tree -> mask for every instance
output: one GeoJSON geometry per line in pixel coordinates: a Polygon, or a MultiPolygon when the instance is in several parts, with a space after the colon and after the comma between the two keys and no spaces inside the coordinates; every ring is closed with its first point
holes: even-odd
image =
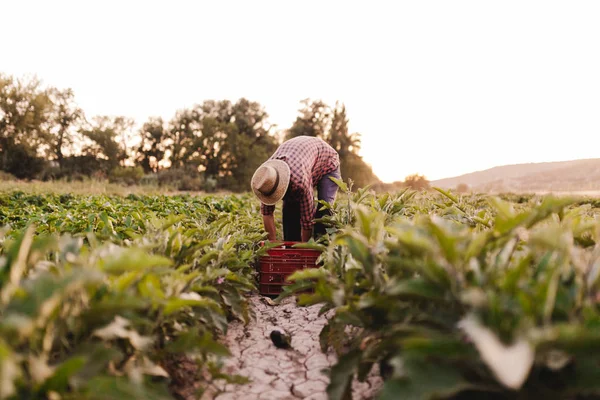
{"type": "Polygon", "coordinates": [[[331,122],[331,112],[330,107],[320,100],[311,101],[310,99],[305,99],[300,102],[305,106],[299,110],[300,116],[297,117],[293,125],[288,131],[286,135],[286,140],[299,136],[311,136],[318,137],[325,139],[327,133],[331,122]]]}
{"type": "Polygon", "coordinates": [[[236,128],[234,124],[222,121],[212,116],[204,116],[201,121],[201,135],[197,137],[194,143],[194,149],[196,150],[193,155],[192,161],[203,167],[206,176],[217,178],[228,166],[225,161],[228,153],[228,137],[235,133],[236,128]]]}
{"type": "Polygon", "coordinates": [[[268,115],[262,106],[258,103],[242,98],[234,104],[226,100],[220,101],[208,100],[190,109],[180,110],[172,121],[169,133],[169,148],[171,155],[171,165],[175,168],[185,168],[205,171],[204,176],[219,180],[222,185],[230,189],[237,188],[247,188],[247,183],[255,169],[276,149],[277,142],[270,132],[271,127],[268,121],[268,115]]]}
{"type": "Polygon", "coordinates": [[[345,105],[337,103],[333,109],[320,100],[313,101],[305,99],[300,103],[304,106],[299,110],[299,114],[291,128],[287,131],[285,139],[287,140],[301,135],[319,137],[326,141],[338,152],[340,159],[342,179],[352,179],[355,188],[360,188],[370,184],[380,183],[370,166],[366,164],[358,152],[360,148],[360,134],[356,133],[349,134],[348,121],[345,105]]]}
{"type": "Polygon", "coordinates": [[[360,134],[356,133],[350,134],[348,126],[349,122],[344,104],[336,103],[331,121],[330,127],[325,139],[339,154],[342,176],[346,179],[351,179],[354,183],[354,187],[361,188],[371,184],[375,184],[380,181],[373,172],[371,167],[367,165],[358,153],[360,149],[360,134]]]}
{"type": "Polygon", "coordinates": [[[270,125],[268,121],[268,114],[259,103],[250,101],[244,98],[242,98],[232,105],[229,117],[227,122],[232,122],[236,125],[238,133],[251,138],[260,139],[269,139],[266,141],[270,141],[269,130],[270,132],[270,125]]]}
{"type": "Polygon", "coordinates": [[[83,152],[86,155],[91,155],[97,158],[104,160],[105,167],[103,172],[108,172],[123,163],[127,159],[128,153],[128,142],[133,121],[121,116],[112,118],[107,116],[94,117],[94,123],[87,127],[81,130],[81,134],[90,140],[83,152]]]}
{"type": "Polygon", "coordinates": [[[52,87],[49,91],[49,95],[53,105],[52,116],[52,124],[54,125],[52,131],[50,153],[52,157],[56,159],[61,169],[64,167],[64,149],[72,146],[74,142],[75,134],[72,129],[77,122],[81,121],[84,117],[83,110],[76,105],[74,101],[74,95],[72,89],[60,90],[52,87]]]}
{"type": "Polygon", "coordinates": [[[415,190],[419,190],[426,189],[430,187],[430,183],[429,182],[426,178],[425,176],[417,174],[413,174],[406,177],[404,182],[404,186],[415,190]]]}
{"type": "Polygon", "coordinates": [[[228,132],[231,128],[228,122],[228,113],[225,107],[228,102],[219,103],[214,101],[206,101],[201,105],[196,105],[191,109],[179,110],[171,123],[172,127],[169,132],[171,157],[170,161],[173,168],[204,169],[207,175],[218,175],[222,164],[221,158],[226,150],[225,143],[228,132]]]}
{"type": "Polygon", "coordinates": [[[371,166],[366,163],[360,156],[354,153],[350,153],[341,158],[340,157],[341,170],[341,174],[344,180],[352,179],[355,188],[362,188],[368,185],[380,183],[378,178],[374,173],[371,166]]]}
{"type": "Polygon", "coordinates": [[[201,107],[201,137],[196,142],[201,166],[204,168],[206,176],[217,178],[229,188],[246,188],[249,180],[254,171],[276,148],[276,143],[269,131],[268,115],[262,106],[258,103],[241,98],[234,104],[228,101],[205,101],[201,107]]]}
{"type": "Polygon", "coordinates": [[[268,121],[268,114],[259,103],[242,98],[232,105],[230,122],[234,124],[236,129],[231,131],[228,136],[227,152],[225,176],[222,183],[232,190],[247,190],[251,178],[256,168],[263,162],[276,150],[278,142],[271,132],[272,126],[268,121]]]}
{"type": "Polygon", "coordinates": [[[16,80],[11,76],[0,75],[0,169],[11,173],[19,178],[33,178],[43,167],[44,162],[42,158],[45,152],[49,149],[51,141],[50,127],[51,127],[50,119],[52,108],[52,102],[47,91],[42,89],[40,81],[36,78],[21,80],[16,80]]]}
{"type": "Polygon", "coordinates": [[[227,167],[223,181],[223,185],[227,187],[231,190],[248,190],[250,180],[256,169],[262,163],[269,158],[276,148],[276,142],[259,141],[244,134],[236,130],[228,135],[228,150],[227,167]]]}
{"type": "Polygon", "coordinates": [[[360,148],[360,135],[357,133],[349,134],[348,125],[349,121],[346,115],[346,110],[345,105],[336,103],[331,121],[331,125],[326,138],[327,142],[339,153],[342,158],[351,153],[357,153],[360,148]]]}
{"type": "Polygon", "coordinates": [[[159,162],[164,158],[166,150],[166,145],[167,133],[163,119],[159,117],[160,118],[150,118],[142,127],[139,132],[141,138],[141,142],[137,149],[137,153],[136,160],[146,173],[155,172],[159,169],[159,162]]]}
{"type": "Polygon", "coordinates": [[[170,123],[170,128],[167,135],[168,141],[168,148],[170,152],[170,160],[172,168],[182,168],[189,163],[191,157],[194,151],[195,138],[200,130],[200,115],[197,108],[193,109],[185,109],[178,111],[170,123]]]}

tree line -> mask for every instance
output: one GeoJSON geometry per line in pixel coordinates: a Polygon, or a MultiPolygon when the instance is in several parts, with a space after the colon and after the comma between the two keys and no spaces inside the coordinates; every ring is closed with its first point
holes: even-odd
{"type": "Polygon", "coordinates": [[[214,190],[247,191],[254,170],[273,153],[282,141],[299,135],[320,136],[339,152],[344,179],[352,179],[356,188],[371,184],[381,185],[380,181],[358,153],[361,141],[360,134],[349,132],[346,108],[340,102],[331,107],[320,100],[302,100],[297,118],[289,129],[276,130],[269,121],[269,115],[260,103],[243,98],[233,102],[226,100],[208,100],[188,108],[178,110],[170,120],[166,121],[159,117],[152,117],[135,129],[135,121],[124,116],[100,116],[88,117],[77,103],[72,89],[44,88],[38,78],[18,78],[0,73],[0,171],[4,178],[51,180],[59,179],[78,180],[89,178],[107,179],[128,184],[143,183],[174,186],[181,190],[214,190]]]}

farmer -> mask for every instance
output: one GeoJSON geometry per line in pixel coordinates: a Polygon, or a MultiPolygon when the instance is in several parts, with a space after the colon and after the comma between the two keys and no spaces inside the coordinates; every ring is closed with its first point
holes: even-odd
{"type": "Polygon", "coordinates": [[[261,212],[265,229],[268,234],[268,240],[276,241],[276,227],[274,217],[275,205],[279,200],[283,200],[282,216],[284,241],[298,241],[307,242],[313,235],[313,225],[315,238],[325,233],[325,227],[319,223],[315,224],[313,219],[322,217],[325,212],[319,210],[314,201],[314,187],[317,187],[318,199],[333,203],[338,187],[329,177],[341,179],[339,155],[335,150],[320,138],[308,136],[298,136],[283,143],[268,160],[261,165],[255,172],[251,181],[252,190],[261,202],[261,212]]]}

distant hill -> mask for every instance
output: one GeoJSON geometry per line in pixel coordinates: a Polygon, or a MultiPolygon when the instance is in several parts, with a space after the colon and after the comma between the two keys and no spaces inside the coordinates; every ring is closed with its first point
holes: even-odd
{"type": "Polygon", "coordinates": [[[553,192],[596,191],[600,190],[600,158],[555,162],[531,163],[500,166],[455,177],[432,181],[431,186],[454,189],[461,183],[468,185],[470,190],[484,192],[553,192]]]}

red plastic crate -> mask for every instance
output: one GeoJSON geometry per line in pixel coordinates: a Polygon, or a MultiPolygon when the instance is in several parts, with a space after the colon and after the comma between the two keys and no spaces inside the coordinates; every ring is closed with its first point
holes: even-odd
{"type": "Polygon", "coordinates": [[[292,248],[293,245],[300,242],[284,242],[276,248],[269,249],[266,255],[261,257],[259,261],[259,278],[260,276],[259,291],[261,295],[277,295],[282,292],[283,286],[290,285],[292,282],[286,282],[286,278],[294,272],[298,270],[317,267],[317,260],[321,253],[317,250],[297,248],[292,248]]]}

